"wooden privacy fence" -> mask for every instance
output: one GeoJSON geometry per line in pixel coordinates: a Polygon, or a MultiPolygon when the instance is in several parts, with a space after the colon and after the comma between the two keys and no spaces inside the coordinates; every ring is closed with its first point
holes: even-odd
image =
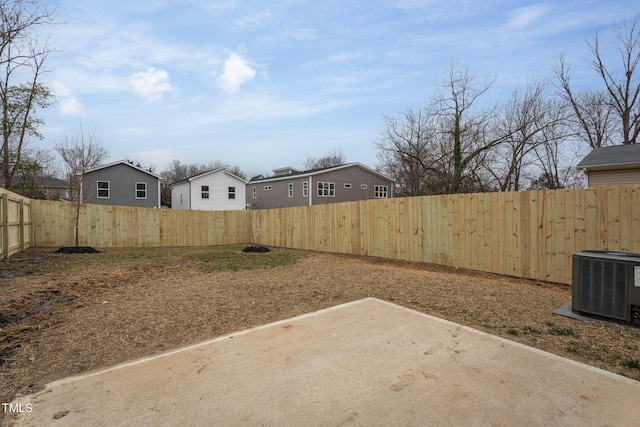
{"type": "MultiPolygon", "coordinates": [[[[281,209],[246,211],[189,211],[94,205],[82,205],[79,233],[81,245],[100,247],[173,246],[197,246],[247,243],[251,241],[266,245],[425,262],[567,284],[571,284],[571,254],[586,249],[640,252],[640,186],[621,187],[501,193],[485,193],[372,200],[281,209]]],[[[33,246],[73,246],[75,212],[72,205],[60,202],[33,200],[33,246]]]]}
{"type": "Polygon", "coordinates": [[[576,251],[589,249],[640,252],[640,187],[621,187],[500,193],[485,193],[388,199],[251,212],[253,223],[261,225],[260,243],[267,245],[389,258],[438,264],[566,284],[571,284],[571,255],[576,251]]]}
{"type": "MultiPolygon", "coordinates": [[[[81,206],[79,226],[79,244],[83,246],[104,247],[180,246],[198,246],[236,244],[249,241],[250,237],[247,211],[193,211],[85,204],[81,206]]],[[[71,246],[75,244],[75,208],[73,204],[54,201],[33,200],[34,208],[34,224],[35,246],[71,246]]]]}
{"type": "Polygon", "coordinates": [[[7,259],[12,255],[26,249],[31,246],[32,239],[31,226],[31,200],[19,195],[0,188],[0,231],[1,253],[2,259],[7,259]]]}

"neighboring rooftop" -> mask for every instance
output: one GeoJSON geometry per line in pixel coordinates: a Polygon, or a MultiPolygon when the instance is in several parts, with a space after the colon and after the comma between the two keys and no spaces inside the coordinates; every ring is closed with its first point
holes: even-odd
{"type": "Polygon", "coordinates": [[[626,144],[624,145],[619,145],[596,148],[591,151],[576,167],[583,170],[606,169],[614,169],[623,168],[640,167],[640,144],[626,144]]]}
{"type": "Polygon", "coordinates": [[[291,177],[292,176],[313,175],[325,172],[326,171],[346,168],[355,166],[387,179],[391,180],[391,179],[376,171],[358,162],[354,162],[335,166],[311,169],[303,171],[300,171],[290,167],[281,168],[273,170],[275,174],[274,176],[266,177],[259,175],[251,178],[250,182],[277,180],[291,177]]]}

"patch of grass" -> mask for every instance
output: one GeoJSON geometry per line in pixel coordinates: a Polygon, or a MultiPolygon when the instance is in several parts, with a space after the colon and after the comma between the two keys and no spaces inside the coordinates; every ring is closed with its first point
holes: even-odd
{"type": "Polygon", "coordinates": [[[640,358],[635,358],[637,359],[626,359],[621,362],[621,366],[631,369],[640,370],[640,358]]]}
{"type": "Polygon", "coordinates": [[[565,349],[569,353],[579,356],[607,363],[612,363],[611,356],[608,348],[590,340],[586,340],[572,339],[565,349]]]}
{"type": "Polygon", "coordinates": [[[482,326],[487,329],[496,329],[496,326],[488,324],[483,324],[482,326]]]}
{"type": "Polygon", "coordinates": [[[269,268],[294,264],[299,259],[304,255],[301,252],[277,249],[267,253],[246,253],[242,252],[242,247],[213,247],[204,252],[193,254],[193,258],[204,263],[201,269],[206,273],[225,271],[232,271],[249,270],[269,268]]]}
{"type": "Polygon", "coordinates": [[[566,347],[566,351],[572,354],[577,355],[581,353],[581,351],[580,347],[577,342],[572,342],[566,347]]]}
{"type": "Polygon", "coordinates": [[[531,334],[542,334],[543,332],[543,331],[533,326],[532,326],[527,325],[522,328],[523,330],[524,331],[531,334]]]}
{"type": "Polygon", "coordinates": [[[517,329],[513,328],[510,328],[506,330],[506,332],[507,334],[515,336],[519,336],[519,331],[517,329]]]}
{"type": "Polygon", "coordinates": [[[576,334],[573,328],[553,325],[549,327],[549,332],[551,335],[564,336],[576,336],[576,334]]]}

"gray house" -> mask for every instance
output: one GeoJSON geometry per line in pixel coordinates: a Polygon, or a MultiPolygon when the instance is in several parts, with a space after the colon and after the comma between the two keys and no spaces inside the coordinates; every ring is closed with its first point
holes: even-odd
{"type": "Polygon", "coordinates": [[[589,153],[576,167],[585,172],[587,179],[587,187],[623,186],[624,185],[640,185],[640,144],[628,144],[624,145],[620,145],[596,148],[589,153]]]}
{"type": "Polygon", "coordinates": [[[119,161],[92,169],[86,172],[82,182],[82,196],[85,203],[112,205],[148,207],[160,208],[161,204],[160,197],[160,186],[161,176],[145,170],[125,161],[119,161]]]}
{"type": "Polygon", "coordinates": [[[333,167],[304,171],[300,171],[290,167],[275,169],[274,176],[267,178],[260,176],[252,178],[247,185],[247,205],[253,209],[302,206],[362,200],[377,198],[393,198],[394,181],[378,172],[359,163],[351,163],[333,167]]]}

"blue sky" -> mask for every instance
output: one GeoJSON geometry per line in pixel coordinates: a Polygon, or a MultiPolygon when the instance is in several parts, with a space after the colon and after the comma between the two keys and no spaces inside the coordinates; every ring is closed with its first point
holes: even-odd
{"type": "Polygon", "coordinates": [[[640,0],[551,1],[543,2],[497,0],[297,1],[165,0],[58,0],[56,17],[64,23],[53,28],[52,41],[58,51],[51,54],[47,64],[52,71],[42,80],[56,95],[56,103],[39,114],[46,121],[40,146],[47,148],[64,141],[65,133],[82,126],[93,131],[110,153],[109,161],[132,159],[153,165],[161,172],[173,158],[186,163],[206,163],[217,160],[238,166],[250,176],[286,166],[301,168],[305,159],[341,149],[348,162],[360,162],[375,168],[377,160],[373,143],[383,124],[382,117],[426,103],[435,83],[453,62],[469,68],[481,77],[497,78],[491,97],[501,99],[516,85],[549,74],[562,52],[570,63],[576,83],[586,87],[599,83],[586,61],[590,56],[585,42],[598,31],[605,41],[613,38],[610,29],[616,20],[632,17],[640,11],[640,0]]]}

